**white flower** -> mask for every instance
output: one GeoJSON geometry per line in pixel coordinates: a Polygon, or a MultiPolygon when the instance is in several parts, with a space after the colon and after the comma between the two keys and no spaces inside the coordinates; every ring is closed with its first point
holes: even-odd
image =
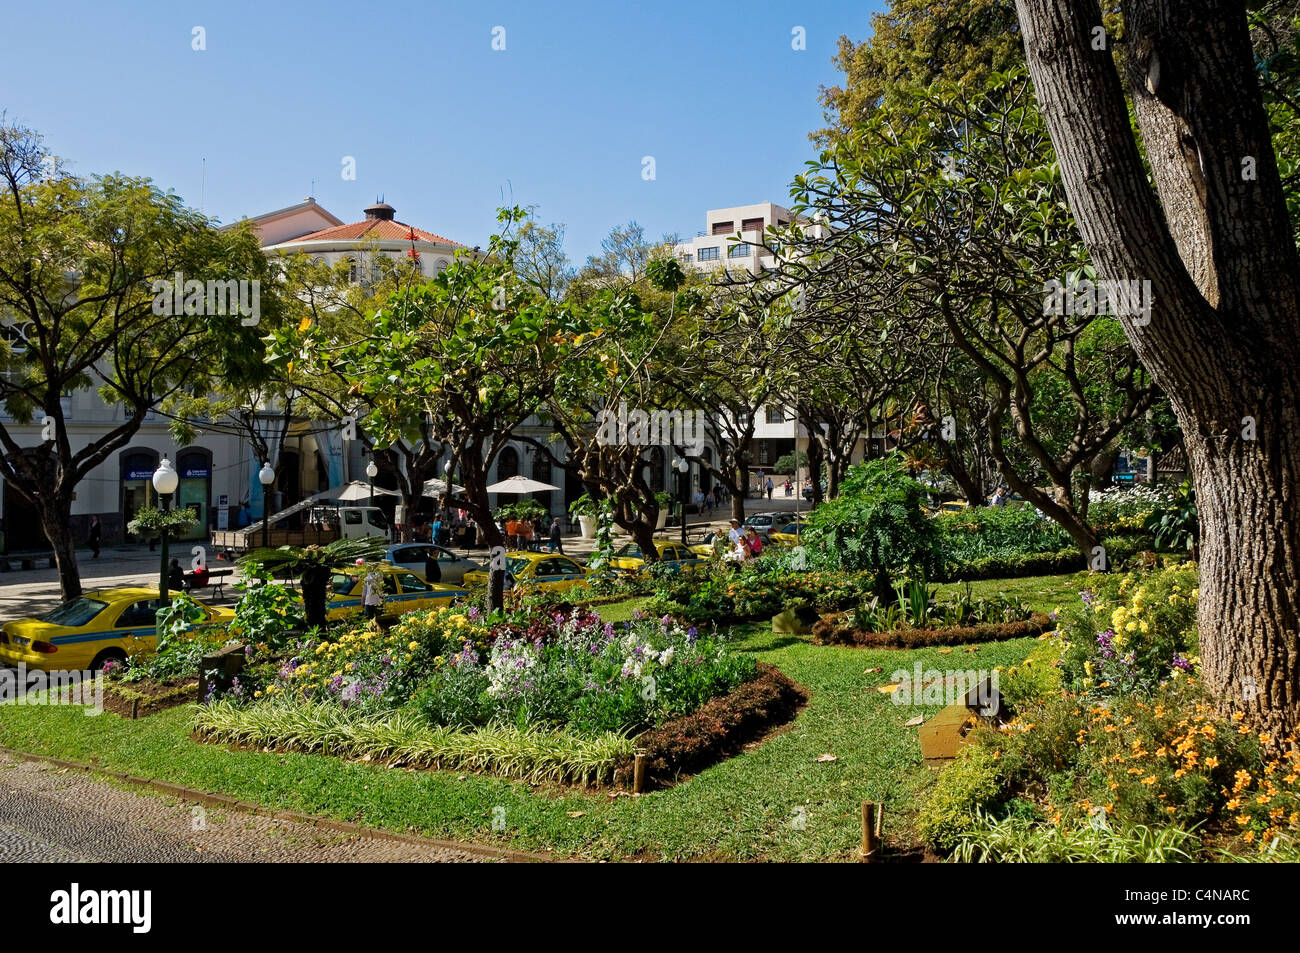
{"type": "Polygon", "coordinates": [[[665,667],[670,665],[672,661],[674,653],[674,646],[670,646],[659,655],[659,664],[665,667]]]}

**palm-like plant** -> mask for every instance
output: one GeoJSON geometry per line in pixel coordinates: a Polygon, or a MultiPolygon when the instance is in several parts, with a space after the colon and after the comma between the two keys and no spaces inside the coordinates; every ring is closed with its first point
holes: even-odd
{"type": "Polygon", "coordinates": [[[326,623],[326,602],[328,583],[331,571],[338,567],[354,563],[357,559],[372,560],[381,557],[386,547],[386,541],[380,537],[339,539],[324,545],[293,546],[287,545],[276,548],[261,548],[250,551],[239,560],[240,569],[259,567],[262,574],[274,577],[293,577],[299,580],[304,606],[304,617],[307,625],[324,627],[326,623]]]}

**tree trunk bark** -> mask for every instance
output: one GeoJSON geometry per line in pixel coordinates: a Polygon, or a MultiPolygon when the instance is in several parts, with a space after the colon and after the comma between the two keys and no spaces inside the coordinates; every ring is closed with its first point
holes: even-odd
{"type": "Polygon", "coordinates": [[[83,593],[76,554],[76,541],[71,530],[71,500],[53,499],[49,503],[50,508],[39,511],[43,531],[53,551],[58,571],[61,595],[64,601],[76,598],[83,593]]]}
{"type": "Polygon", "coordinates": [[[1300,426],[1295,375],[1300,362],[1300,266],[1258,83],[1243,5],[1206,0],[1130,0],[1124,7],[1129,88],[1159,197],[1150,188],[1110,51],[1097,53],[1089,41],[1101,14],[1092,0],[1017,0],[1030,71],[1055,147],[1071,207],[1100,278],[1150,280],[1154,299],[1149,322],[1122,317],[1129,342],[1170,401],[1182,431],[1198,500],[1202,557],[1198,617],[1204,678],[1223,713],[1239,712],[1277,748],[1300,727],[1300,654],[1296,651],[1300,579],[1300,426]]]}

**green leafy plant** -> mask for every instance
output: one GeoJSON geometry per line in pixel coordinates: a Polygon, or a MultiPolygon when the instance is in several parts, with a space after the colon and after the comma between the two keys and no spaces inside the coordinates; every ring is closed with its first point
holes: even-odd
{"type": "Polygon", "coordinates": [[[333,569],[354,563],[357,559],[372,560],[381,558],[387,543],[382,537],[340,538],[325,545],[289,546],[256,549],[241,557],[239,564],[242,569],[278,577],[288,576],[299,579],[304,607],[305,622],[309,626],[326,627],[326,613],[328,580],[333,569]]]}
{"type": "Polygon", "coordinates": [[[135,516],[127,525],[128,532],[143,539],[156,539],[161,537],[164,532],[173,537],[182,535],[192,529],[197,521],[193,511],[187,508],[179,508],[164,510],[150,506],[145,506],[136,512],[135,516]]]}
{"type": "Polygon", "coordinates": [[[1163,548],[1184,550],[1193,553],[1199,541],[1199,522],[1194,490],[1187,480],[1180,486],[1175,496],[1168,504],[1153,510],[1143,523],[1144,527],[1154,533],[1156,544],[1163,548]]]}

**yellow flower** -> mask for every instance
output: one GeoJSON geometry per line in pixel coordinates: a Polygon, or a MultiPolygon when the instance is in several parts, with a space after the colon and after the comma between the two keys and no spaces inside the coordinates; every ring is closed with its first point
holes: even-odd
{"type": "Polygon", "coordinates": [[[408,645],[408,649],[412,652],[416,651],[419,647],[419,643],[415,641],[411,641],[408,645]]]}

